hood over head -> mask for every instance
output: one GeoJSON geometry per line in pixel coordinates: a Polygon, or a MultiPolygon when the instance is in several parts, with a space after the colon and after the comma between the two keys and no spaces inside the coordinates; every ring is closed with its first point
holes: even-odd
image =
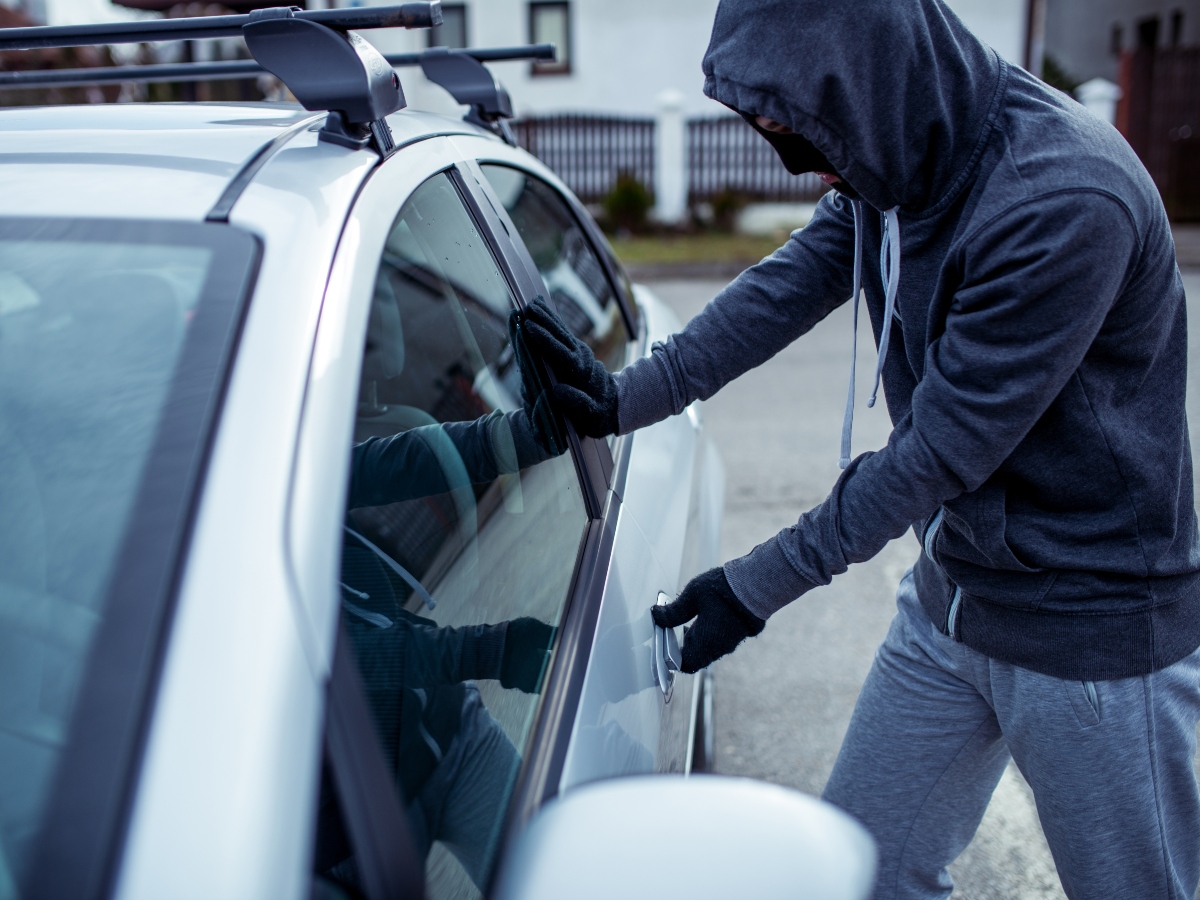
{"type": "MultiPolygon", "coordinates": [[[[720,0],[704,64],[704,93],[750,120],[761,114],[787,126],[813,145],[812,172],[820,156],[873,207],[883,210],[899,206],[915,212],[938,204],[966,171],[981,146],[984,129],[996,100],[1002,66],[995,52],[980,43],[940,0],[720,0]]],[[[810,162],[810,154],[792,153],[789,171],[810,162]]]]}

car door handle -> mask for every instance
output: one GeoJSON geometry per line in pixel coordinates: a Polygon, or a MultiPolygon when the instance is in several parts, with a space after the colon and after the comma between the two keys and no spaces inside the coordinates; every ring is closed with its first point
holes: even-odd
{"type": "MultiPolygon", "coordinates": [[[[673,690],[673,684],[681,663],[681,655],[676,630],[672,628],[663,628],[654,623],[653,628],[654,634],[652,654],[652,661],[655,679],[664,696],[664,702],[670,702],[673,690]]],[[[671,598],[663,591],[658,594],[657,604],[661,606],[671,602],[671,598]]]]}

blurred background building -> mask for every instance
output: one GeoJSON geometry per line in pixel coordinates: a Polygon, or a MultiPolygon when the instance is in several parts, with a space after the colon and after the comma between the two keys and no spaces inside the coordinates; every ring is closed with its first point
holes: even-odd
{"type": "MultiPolygon", "coordinates": [[[[767,146],[727,110],[703,96],[700,65],[718,0],[449,0],[443,3],[444,25],[429,32],[372,32],[372,40],[386,52],[405,52],[435,44],[451,47],[497,46],[548,41],[559,47],[556,62],[491,64],[512,95],[521,142],[555,169],[586,202],[651,206],[659,222],[674,225],[699,219],[723,221],[748,203],[789,204],[779,215],[796,220],[824,189],[817,179],[788,177],[767,146]]],[[[1200,0],[947,0],[964,22],[1003,58],[1034,73],[1116,125],[1143,159],[1175,219],[1200,219],[1200,0]]],[[[259,0],[223,0],[222,4],[157,0],[0,0],[0,27],[33,23],[68,24],[153,15],[208,15],[278,4],[259,0]]],[[[72,53],[0,54],[0,69],[231,58],[246,55],[237,40],[114,49],[85,60],[72,53]]],[[[256,99],[278,88],[267,79],[257,82],[60,91],[48,96],[0,92],[0,103],[181,99],[256,99]]],[[[459,111],[448,95],[412,68],[401,72],[410,106],[453,114],[459,111]]],[[[308,0],[310,6],[361,5],[365,0],[308,0]]]]}

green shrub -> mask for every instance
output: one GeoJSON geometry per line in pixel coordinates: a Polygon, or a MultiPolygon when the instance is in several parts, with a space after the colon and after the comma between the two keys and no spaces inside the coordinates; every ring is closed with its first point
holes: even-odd
{"type": "Polygon", "coordinates": [[[613,231],[624,231],[634,233],[641,233],[647,230],[648,214],[653,204],[653,199],[649,190],[629,172],[620,172],[613,187],[603,202],[607,227],[613,231]]]}
{"type": "Polygon", "coordinates": [[[725,188],[713,197],[711,202],[713,227],[718,231],[729,233],[734,230],[738,213],[746,206],[748,201],[745,195],[733,189],[725,188]]]}
{"type": "Polygon", "coordinates": [[[1043,59],[1042,80],[1048,85],[1073,97],[1075,89],[1079,86],[1080,82],[1065,70],[1062,66],[1053,56],[1046,54],[1043,59]]]}

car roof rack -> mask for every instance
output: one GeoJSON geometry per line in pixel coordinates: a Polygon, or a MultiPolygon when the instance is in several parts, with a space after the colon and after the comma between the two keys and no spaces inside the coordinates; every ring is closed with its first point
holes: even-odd
{"type": "Polygon", "coordinates": [[[381,53],[353,30],[375,28],[428,28],[442,23],[440,0],[385,7],[360,7],[306,11],[294,6],[259,9],[248,14],[130,22],[110,24],[13,28],[0,31],[0,50],[19,50],[171,40],[243,37],[253,58],[262,68],[279,78],[306,109],[329,111],[318,139],[354,149],[373,145],[382,156],[388,156],[395,146],[384,117],[407,105],[398,77],[381,53]]]}
{"type": "MultiPolygon", "coordinates": [[[[468,105],[464,120],[494,132],[511,144],[517,143],[505,120],[513,116],[511,101],[507,92],[482,63],[496,61],[527,60],[555,60],[556,48],[552,42],[512,47],[457,49],[437,47],[418,53],[383,54],[381,58],[393,67],[420,66],[427,78],[447,90],[457,102],[468,105]]],[[[207,62],[14,71],[0,71],[0,89],[63,87],[119,83],[179,82],[255,78],[269,72],[275,74],[292,90],[291,83],[256,59],[207,62]]],[[[10,49],[8,33],[15,31],[42,32],[45,28],[0,30],[0,50],[10,49]]],[[[224,16],[215,18],[248,20],[250,16],[224,16]]],[[[307,109],[330,108],[310,105],[300,100],[307,109]]],[[[196,20],[169,20],[171,24],[196,20]]],[[[101,26],[82,26],[91,30],[101,26]]],[[[353,146],[363,146],[357,139],[353,146]]],[[[433,4],[406,4],[416,6],[433,4]]]]}

